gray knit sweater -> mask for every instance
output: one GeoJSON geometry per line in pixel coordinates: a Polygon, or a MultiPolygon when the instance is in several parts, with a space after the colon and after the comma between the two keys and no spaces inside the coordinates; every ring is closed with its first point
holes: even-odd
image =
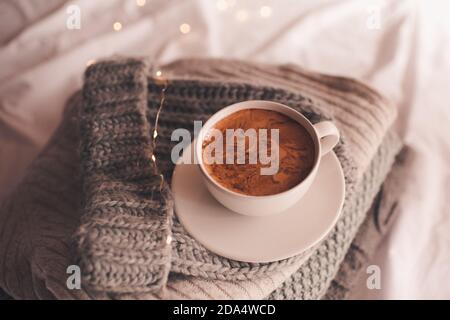
{"type": "MultiPolygon", "coordinates": [[[[380,151],[379,158],[384,166],[378,166],[374,172],[365,173],[368,166],[395,115],[395,110],[378,94],[361,84],[348,79],[329,77],[298,70],[282,70],[289,77],[303,76],[304,90],[298,90],[274,75],[275,82],[268,86],[270,76],[259,70],[260,66],[252,66],[253,72],[259,73],[259,81],[246,80],[241,69],[248,65],[216,64],[202,75],[195,75],[193,71],[187,76],[176,72],[173,66],[167,67],[167,78],[163,82],[153,77],[154,69],[142,59],[124,59],[101,62],[87,68],[83,90],[83,101],[80,113],[81,158],[84,194],[84,207],[82,221],[75,238],[78,245],[79,261],[84,277],[84,283],[94,290],[113,292],[159,292],[167,283],[169,274],[235,281],[264,277],[308,259],[286,284],[273,294],[274,298],[291,297],[314,298],[320,297],[331,281],[391,164],[400,144],[392,134],[386,139],[389,152],[380,151]],[[254,99],[278,101],[299,110],[314,122],[325,118],[334,121],[342,133],[341,143],[334,149],[344,170],[347,191],[343,214],[327,239],[309,252],[285,260],[263,264],[234,261],[209,252],[186,233],[173,214],[172,201],[169,184],[173,165],[170,159],[171,146],[170,135],[174,128],[192,129],[193,120],[204,120],[222,107],[240,101],[254,99]],[[166,98],[158,118],[158,137],[153,141],[152,136],[163,89],[166,98]],[[208,79],[208,73],[218,73],[222,70],[222,78],[208,79]],[[236,71],[227,75],[227,68],[236,71]],[[223,81],[224,72],[229,81],[223,81]]],[[[199,61],[193,61],[192,69],[199,61]]]]}

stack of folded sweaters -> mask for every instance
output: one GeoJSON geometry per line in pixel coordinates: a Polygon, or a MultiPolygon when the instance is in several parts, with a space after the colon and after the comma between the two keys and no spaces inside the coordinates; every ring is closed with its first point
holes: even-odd
{"type": "Polygon", "coordinates": [[[83,89],[69,101],[62,123],[47,146],[33,163],[20,185],[0,206],[0,286],[13,298],[142,299],[326,299],[349,298],[356,280],[360,277],[392,221],[398,206],[397,199],[402,191],[409,156],[406,149],[400,153],[401,143],[391,128],[397,112],[387,100],[368,87],[352,79],[318,74],[292,65],[274,66],[227,60],[195,59],[180,61],[158,68],[141,59],[115,59],[98,63],[88,68],[83,89]],[[313,122],[325,119],[333,121],[340,130],[342,138],[335,151],[342,165],[346,182],[346,197],[342,213],[335,227],[322,242],[301,255],[271,263],[245,263],[224,258],[208,251],[187,234],[174,215],[169,181],[174,166],[170,158],[172,129],[181,128],[193,129],[193,120],[204,120],[222,107],[239,101],[256,99],[278,101],[299,110],[313,122]],[[77,264],[82,270],[82,290],[73,290],[66,287],[67,266],[77,264]],[[152,134],[158,116],[158,137],[154,140],[152,134]],[[163,92],[164,96],[163,107],[158,114],[163,92]]]}

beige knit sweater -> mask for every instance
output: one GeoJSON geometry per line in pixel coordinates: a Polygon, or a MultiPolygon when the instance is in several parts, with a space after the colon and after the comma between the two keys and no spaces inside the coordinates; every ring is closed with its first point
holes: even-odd
{"type": "MultiPolygon", "coordinates": [[[[353,205],[357,205],[357,216],[347,216],[352,227],[343,239],[335,238],[331,239],[334,247],[338,248],[336,256],[327,260],[327,270],[319,281],[320,287],[315,291],[302,292],[299,297],[309,298],[320,297],[336,273],[348,247],[388,170],[398,149],[399,144],[393,136],[388,136],[385,140],[384,147],[379,148],[384,137],[395,116],[395,110],[386,100],[364,85],[353,80],[321,75],[303,70],[293,66],[268,66],[232,61],[210,60],[190,60],[176,63],[162,68],[163,75],[178,85],[189,84],[193,80],[210,87],[228,81],[244,84],[244,93],[263,87],[281,89],[283,94],[287,93],[304,97],[306,102],[320,105],[320,110],[325,110],[335,121],[347,143],[348,152],[351,156],[352,166],[346,178],[364,191],[366,195],[362,201],[356,201],[353,205]],[[369,168],[369,164],[378,151],[377,165],[369,168]],[[365,184],[371,187],[365,189],[365,184]]],[[[72,252],[62,248],[61,243],[67,243],[69,235],[77,225],[77,216],[80,179],[76,176],[78,168],[74,162],[61,164],[65,168],[62,176],[42,175],[42,171],[55,169],[51,164],[55,157],[73,159],[78,158],[73,153],[73,147],[67,148],[61,145],[70,141],[71,146],[78,138],[75,132],[67,132],[67,122],[44,153],[46,156],[42,157],[34,164],[30,174],[15,194],[2,208],[0,219],[7,219],[9,213],[17,210],[19,195],[22,191],[22,199],[29,197],[29,201],[47,204],[43,212],[37,205],[38,214],[45,216],[49,211],[58,212],[73,212],[63,220],[67,226],[59,230],[62,237],[56,237],[53,245],[33,251],[33,274],[40,279],[45,279],[41,286],[43,295],[46,288],[51,288],[51,292],[61,298],[73,295],[80,297],[101,297],[106,295],[124,298],[155,298],[193,297],[202,298],[262,298],[266,297],[292,276],[301,271],[302,266],[309,268],[314,261],[313,252],[273,268],[274,272],[261,274],[257,277],[248,277],[244,280],[228,278],[222,280],[195,275],[190,268],[190,276],[183,275],[183,270],[171,269],[179,274],[171,277],[163,291],[155,294],[143,292],[139,288],[140,293],[112,293],[114,289],[101,292],[86,289],[78,292],[67,291],[60,284],[65,275],[63,266],[73,258],[72,252]],[[47,180],[48,190],[61,196],[56,200],[53,195],[40,189],[40,197],[25,191],[37,180],[47,180]],[[75,180],[67,182],[64,190],[52,189],[56,182],[67,176],[74,176],[75,180]],[[53,280],[48,279],[50,271],[45,267],[50,263],[61,264],[58,268],[53,267],[53,280]],[[45,261],[45,252],[50,249],[59,252],[49,261],[45,261]],[[57,207],[62,204],[61,209],[49,210],[48,202],[57,207]],[[68,200],[67,195],[70,190],[75,199],[68,200]],[[35,173],[40,170],[41,175],[35,173]]],[[[16,292],[21,289],[14,288],[8,280],[10,275],[5,271],[0,283],[16,292]]],[[[149,107],[156,99],[158,93],[151,91],[161,88],[156,84],[153,88],[149,87],[149,107]]],[[[129,60],[105,67],[112,72],[122,63],[130,64],[129,60]]],[[[74,104],[81,104],[80,108],[87,108],[85,102],[75,99],[74,104]]],[[[82,221],[84,226],[92,222],[86,214],[82,221]]],[[[76,113],[66,121],[78,123],[76,113]]],[[[54,213],[50,222],[62,221],[54,213]]],[[[126,73],[127,80],[135,81],[134,76],[126,73]]],[[[95,256],[98,251],[93,250],[89,259],[95,256]]],[[[147,74],[151,77],[152,69],[146,69],[147,74]]],[[[5,263],[13,265],[17,262],[9,260],[5,263]]],[[[24,250],[23,254],[25,258],[30,251],[24,250]]],[[[39,230],[40,234],[47,234],[45,230],[39,230]]],[[[139,66],[140,62],[130,62],[139,66]]],[[[0,246],[0,254],[5,252],[0,246]]],[[[98,80],[92,77],[90,81],[98,80]]],[[[283,292],[277,294],[283,296],[283,292]]]]}

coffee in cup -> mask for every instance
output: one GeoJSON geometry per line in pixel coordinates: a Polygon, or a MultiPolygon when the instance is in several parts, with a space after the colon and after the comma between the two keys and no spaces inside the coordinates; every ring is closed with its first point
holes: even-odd
{"type": "Polygon", "coordinates": [[[304,116],[293,108],[273,101],[254,100],[240,102],[221,109],[208,119],[200,131],[196,141],[194,151],[204,183],[213,197],[223,205],[234,212],[251,216],[265,216],[282,212],[297,203],[307,192],[315,179],[322,157],[332,150],[339,140],[339,131],[331,121],[324,121],[313,124],[304,116]],[[241,139],[234,144],[226,141],[228,137],[233,138],[233,132],[241,130],[245,132],[244,128],[259,129],[256,135],[240,135],[241,139]],[[244,145],[244,152],[234,152],[241,146],[244,145]],[[229,128],[231,133],[226,133],[229,128]]]}
{"type": "Polygon", "coordinates": [[[315,158],[314,143],[311,136],[304,127],[290,117],[276,111],[255,108],[242,110],[233,113],[215,123],[211,130],[218,130],[222,136],[220,141],[227,146],[222,148],[221,161],[206,161],[206,150],[216,139],[216,135],[210,135],[205,138],[202,145],[204,162],[207,173],[217,182],[226,189],[246,195],[257,196],[265,196],[287,191],[304,180],[313,168],[315,158]],[[269,133],[273,130],[278,130],[278,142],[268,139],[264,143],[269,142],[267,148],[268,157],[272,156],[277,162],[277,168],[270,174],[262,174],[260,169],[271,165],[262,163],[258,157],[251,163],[251,152],[257,152],[263,142],[260,136],[261,129],[269,133]],[[244,163],[239,163],[237,155],[242,151],[244,158],[244,163]],[[239,146],[239,132],[244,135],[244,142],[239,146]],[[232,161],[227,162],[229,151],[233,152],[232,161]],[[227,133],[231,130],[233,134],[231,139],[227,139],[227,133]]]}

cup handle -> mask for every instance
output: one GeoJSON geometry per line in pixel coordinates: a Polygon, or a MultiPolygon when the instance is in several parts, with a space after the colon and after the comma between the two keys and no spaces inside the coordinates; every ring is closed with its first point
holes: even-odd
{"type": "Polygon", "coordinates": [[[320,141],[321,147],[321,157],[329,152],[336,146],[339,141],[340,137],[339,131],[335,125],[330,121],[323,121],[313,125],[320,141]]]}

